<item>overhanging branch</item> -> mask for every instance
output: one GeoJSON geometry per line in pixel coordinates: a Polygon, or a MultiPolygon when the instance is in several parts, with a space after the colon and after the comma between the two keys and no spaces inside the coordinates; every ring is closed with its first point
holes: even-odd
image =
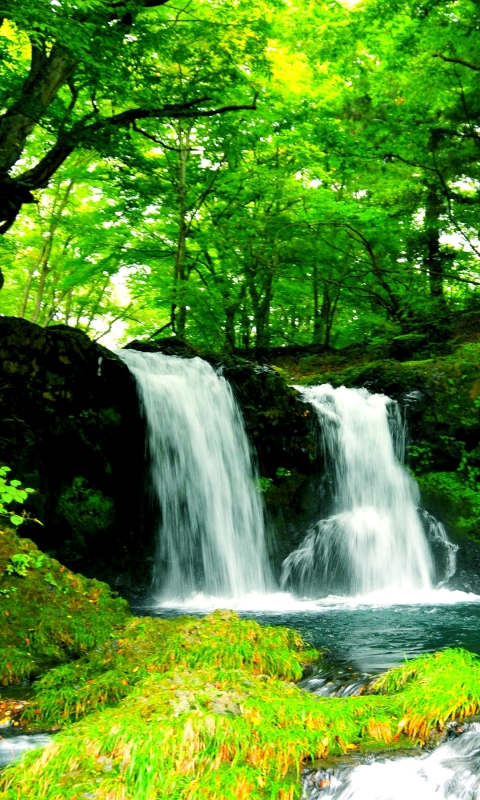
{"type": "Polygon", "coordinates": [[[446,56],[440,53],[435,53],[432,57],[439,58],[445,62],[452,63],[464,66],[472,70],[476,71],[480,71],[480,66],[459,58],[451,57],[446,56]]]}

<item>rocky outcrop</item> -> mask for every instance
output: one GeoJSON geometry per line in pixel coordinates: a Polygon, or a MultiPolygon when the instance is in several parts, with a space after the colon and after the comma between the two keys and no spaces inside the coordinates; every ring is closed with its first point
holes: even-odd
{"type": "Polygon", "coordinates": [[[29,521],[22,526],[22,535],[32,537],[38,545],[70,567],[90,576],[100,577],[114,583],[120,574],[145,575],[145,560],[151,552],[151,537],[142,517],[142,469],[144,450],[143,424],[139,414],[134,381],[125,365],[109,350],[93,342],[81,331],[61,325],[44,329],[23,319],[0,317],[0,462],[13,468],[11,475],[37,491],[26,504],[30,515],[42,521],[44,527],[29,521]]]}

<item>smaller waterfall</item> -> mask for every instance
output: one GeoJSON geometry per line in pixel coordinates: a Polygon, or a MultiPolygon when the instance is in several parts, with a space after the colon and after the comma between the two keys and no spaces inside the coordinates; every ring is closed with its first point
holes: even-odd
{"type": "Polygon", "coordinates": [[[305,399],[315,407],[321,424],[327,465],[333,481],[333,514],[310,530],[299,548],[289,555],[283,565],[282,586],[292,586],[307,596],[324,596],[331,593],[353,595],[361,595],[379,591],[418,591],[432,589],[434,566],[417,508],[418,500],[418,487],[401,465],[404,448],[404,430],[397,405],[384,395],[371,394],[365,389],[332,388],[329,384],[305,389],[298,387],[305,399]]]}
{"type": "Polygon", "coordinates": [[[126,348],[115,352],[124,360],[135,377],[146,422],[153,486],[161,512],[153,586],[163,597],[179,601],[196,592],[219,597],[240,597],[252,592],[265,592],[271,583],[265,544],[261,498],[255,490],[255,476],[243,421],[228,381],[217,375],[211,366],[200,358],[188,359],[156,353],[145,353],[126,348]]]}

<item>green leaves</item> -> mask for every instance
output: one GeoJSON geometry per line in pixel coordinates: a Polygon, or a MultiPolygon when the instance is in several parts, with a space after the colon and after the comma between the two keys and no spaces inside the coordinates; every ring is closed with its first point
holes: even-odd
{"type": "Polygon", "coordinates": [[[7,508],[7,506],[13,503],[21,505],[34,490],[30,488],[21,489],[21,482],[16,479],[9,482],[5,479],[11,469],[5,466],[0,468],[0,516],[6,516],[13,525],[18,526],[23,523],[24,517],[20,515],[13,510],[7,508]]]}

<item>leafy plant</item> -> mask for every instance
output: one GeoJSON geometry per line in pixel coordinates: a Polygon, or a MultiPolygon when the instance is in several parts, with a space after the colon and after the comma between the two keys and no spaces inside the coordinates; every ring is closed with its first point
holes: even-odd
{"type": "Polygon", "coordinates": [[[10,575],[15,574],[22,577],[26,576],[29,568],[39,569],[42,565],[45,557],[42,553],[35,554],[23,553],[18,553],[11,556],[9,564],[7,565],[6,572],[10,575]]]}
{"type": "Polygon", "coordinates": [[[27,499],[28,495],[35,491],[30,488],[21,488],[21,482],[15,479],[10,481],[6,480],[6,477],[11,470],[8,466],[0,467],[0,516],[8,517],[10,522],[17,527],[24,522],[24,517],[20,516],[17,512],[6,507],[12,504],[22,504],[27,499]]]}

